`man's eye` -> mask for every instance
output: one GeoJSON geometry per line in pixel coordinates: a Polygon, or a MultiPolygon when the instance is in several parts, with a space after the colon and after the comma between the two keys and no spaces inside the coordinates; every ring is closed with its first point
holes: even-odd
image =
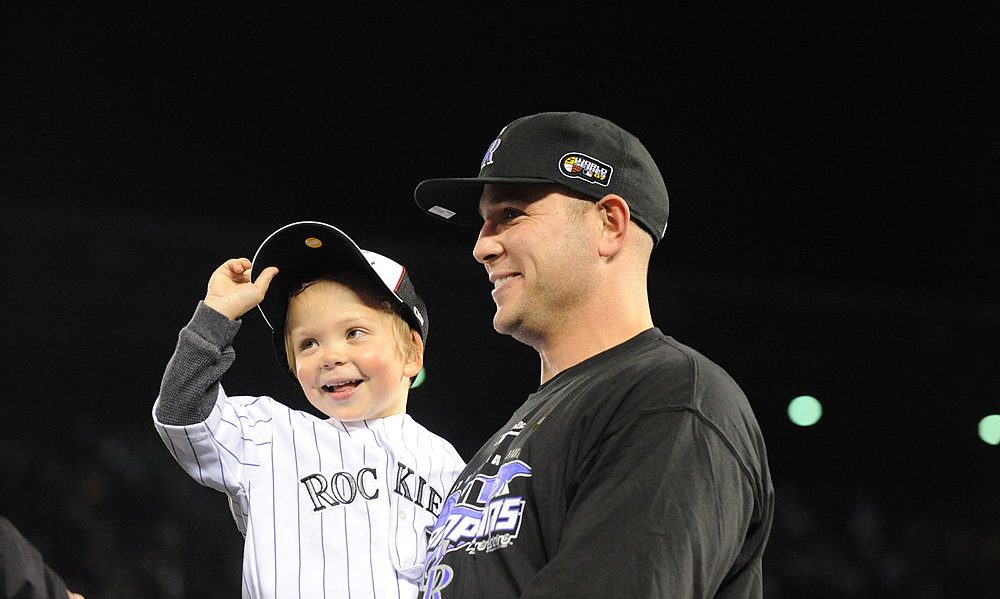
{"type": "Polygon", "coordinates": [[[521,211],[511,208],[505,208],[502,212],[502,216],[504,220],[511,220],[521,215],[522,213],[521,211]]]}

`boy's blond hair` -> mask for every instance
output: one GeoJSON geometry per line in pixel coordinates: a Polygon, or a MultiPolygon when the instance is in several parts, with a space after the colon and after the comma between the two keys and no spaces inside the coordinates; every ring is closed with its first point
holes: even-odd
{"type": "MultiPolygon", "coordinates": [[[[294,346],[290,343],[289,322],[291,315],[291,304],[304,290],[318,283],[329,282],[341,284],[356,293],[366,305],[391,316],[394,334],[397,341],[397,348],[401,356],[408,360],[414,358],[422,350],[414,340],[411,331],[415,330],[393,309],[393,305],[370,279],[354,272],[347,271],[333,275],[328,275],[312,281],[304,283],[290,294],[284,329],[284,344],[286,363],[290,373],[294,374],[295,365],[294,346]]],[[[416,331],[419,337],[421,331],[416,331]]]]}

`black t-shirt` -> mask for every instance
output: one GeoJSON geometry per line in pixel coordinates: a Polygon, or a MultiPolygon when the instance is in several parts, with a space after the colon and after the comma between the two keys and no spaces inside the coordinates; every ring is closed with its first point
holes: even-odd
{"type": "Polygon", "coordinates": [[[774,500],[763,437],[744,393],[723,369],[692,349],[652,328],[555,376],[532,395],[470,461],[452,489],[430,538],[425,584],[426,598],[587,597],[762,597],[762,556],[771,528],[774,500]]]}
{"type": "Polygon", "coordinates": [[[64,581],[45,561],[38,549],[29,541],[13,523],[4,516],[0,516],[0,596],[5,598],[24,599],[66,599],[68,595],[64,581]]]}

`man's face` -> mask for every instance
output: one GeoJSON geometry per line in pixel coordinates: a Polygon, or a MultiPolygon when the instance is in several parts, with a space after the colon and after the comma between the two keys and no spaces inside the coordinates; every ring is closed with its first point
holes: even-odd
{"type": "Polygon", "coordinates": [[[565,188],[557,185],[489,184],[484,187],[479,206],[484,222],[473,252],[475,259],[484,265],[494,288],[492,295],[497,307],[493,323],[498,332],[511,335],[522,342],[536,347],[563,327],[573,326],[580,307],[589,293],[594,293],[592,271],[597,254],[595,243],[601,224],[595,216],[594,203],[565,194],[565,188]]]}

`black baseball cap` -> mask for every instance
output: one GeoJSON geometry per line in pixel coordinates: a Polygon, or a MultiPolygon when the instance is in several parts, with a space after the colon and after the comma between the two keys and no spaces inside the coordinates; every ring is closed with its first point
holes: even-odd
{"type": "Polygon", "coordinates": [[[619,194],[628,204],[632,219],[650,233],[656,246],[665,234],[669,209],[668,195],[663,178],[652,156],[636,137],[607,119],[580,112],[545,112],[518,118],[505,126],[488,148],[482,160],[478,177],[468,178],[438,178],[421,181],[414,190],[414,198],[421,209],[445,221],[481,227],[482,219],[478,212],[478,204],[484,183],[559,183],[597,201],[608,194],[619,194]]]}
{"type": "Polygon", "coordinates": [[[290,295],[304,284],[326,276],[344,272],[355,272],[367,277],[386,291],[385,295],[395,310],[418,333],[426,344],[429,323],[425,303],[416,293],[406,268],[392,259],[377,253],[362,249],[343,231],[331,225],[314,221],[300,221],[283,226],[272,233],[261,243],[253,259],[251,276],[254,280],[265,267],[274,266],[280,269],[258,307],[265,321],[273,332],[275,349],[283,354],[285,325],[290,295]]]}

